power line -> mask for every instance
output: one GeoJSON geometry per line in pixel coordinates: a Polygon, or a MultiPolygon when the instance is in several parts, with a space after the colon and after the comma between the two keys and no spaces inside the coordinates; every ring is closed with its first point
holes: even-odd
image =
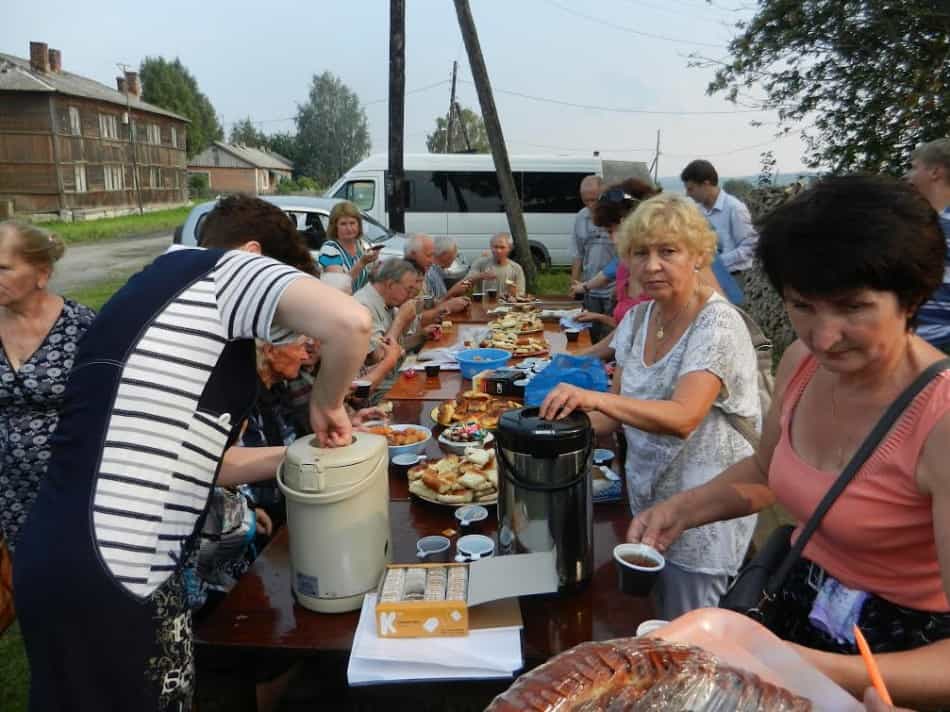
{"type": "MultiPolygon", "coordinates": [[[[708,153],[702,152],[701,155],[705,157],[718,157],[730,155],[737,153],[773,145],[787,138],[800,134],[802,130],[796,130],[778,138],[774,138],[768,141],[751,145],[713,153],[708,153]]],[[[701,154],[697,153],[687,154],[669,153],[665,152],[661,155],[673,157],[684,158],[694,157],[701,154]]]]}
{"type": "Polygon", "coordinates": [[[544,0],[544,2],[557,8],[564,12],[610,28],[616,30],[653,39],[675,43],[716,48],[719,49],[726,49],[726,45],[689,40],[640,31],[626,26],[618,25],[596,17],[579,12],[573,9],[560,4],[554,0],[544,0]]]}
{"type": "MultiPolygon", "coordinates": [[[[635,114],[668,115],[676,116],[685,115],[729,115],[751,113],[760,113],[768,109],[748,109],[728,111],[680,111],[622,108],[576,103],[545,97],[541,97],[520,92],[498,88],[492,88],[495,93],[511,95],[535,101],[577,108],[617,113],[635,114]]],[[[469,84],[473,84],[469,80],[461,78],[457,81],[469,84]]]]}

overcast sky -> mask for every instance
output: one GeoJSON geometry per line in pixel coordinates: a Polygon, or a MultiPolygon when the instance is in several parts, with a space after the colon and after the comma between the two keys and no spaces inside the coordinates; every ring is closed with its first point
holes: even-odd
{"type": "MultiPolygon", "coordinates": [[[[675,176],[692,157],[708,157],[724,176],[758,173],[761,151],[773,149],[780,172],[803,171],[799,136],[774,139],[774,114],[742,112],[722,98],[704,95],[713,70],[687,67],[690,52],[722,59],[735,21],[750,16],[748,0],[654,0],[470,0],[505,136],[511,154],[587,154],[598,149],[605,158],[652,161],[658,128],[661,132],[660,176],[675,176]],[[766,123],[761,127],[749,126],[752,119],[766,123]]],[[[386,151],[389,9],[388,0],[331,0],[248,2],[108,2],[104,0],[21,2],[6,2],[0,27],[0,51],[28,58],[29,41],[44,41],[63,52],[63,68],[113,86],[117,61],[137,66],[145,56],[180,57],[209,97],[227,131],[232,122],[249,115],[263,131],[292,130],[297,103],[305,100],[312,75],[328,70],[339,76],[362,100],[369,120],[373,152],[386,151]]],[[[406,151],[425,152],[425,135],[448,107],[452,60],[460,61],[459,102],[478,111],[477,99],[451,0],[406,0],[406,151]]]]}

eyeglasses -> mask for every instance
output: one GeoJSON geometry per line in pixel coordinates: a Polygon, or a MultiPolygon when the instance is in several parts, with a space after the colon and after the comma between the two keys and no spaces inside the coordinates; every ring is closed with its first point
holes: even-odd
{"type": "Polygon", "coordinates": [[[618,188],[614,188],[606,191],[599,196],[598,202],[603,203],[621,203],[627,201],[639,202],[637,198],[627,193],[623,190],[618,188]]]}

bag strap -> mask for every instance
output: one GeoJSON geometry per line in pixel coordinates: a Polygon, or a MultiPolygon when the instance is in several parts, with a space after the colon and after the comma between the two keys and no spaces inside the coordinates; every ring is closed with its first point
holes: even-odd
{"type": "Polygon", "coordinates": [[[850,461],[825,495],[807,522],[798,538],[778,569],[769,579],[763,593],[765,599],[771,601],[782,588],[791,569],[797,562],[805,546],[827,512],[908,406],[921,391],[938,375],[945,370],[950,369],[950,357],[934,363],[919,375],[892,403],[858,449],[850,461]]]}

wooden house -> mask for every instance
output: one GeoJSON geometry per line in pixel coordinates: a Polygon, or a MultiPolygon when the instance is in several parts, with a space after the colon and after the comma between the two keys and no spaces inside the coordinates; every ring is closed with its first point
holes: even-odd
{"type": "Polygon", "coordinates": [[[141,100],[141,84],[136,72],[125,72],[114,88],[63,70],[61,52],[40,42],[31,42],[29,60],[0,53],[0,218],[9,213],[25,216],[76,219],[122,214],[181,205],[187,201],[186,156],[187,118],[141,100]]]}
{"type": "Polygon", "coordinates": [[[281,178],[291,179],[293,166],[292,162],[280,155],[260,149],[237,144],[231,144],[215,141],[212,145],[191,159],[188,164],[188,174],[207,174],[211,191],[217,193],[243,193],[251,195],[274,193],[281,178]]]}

